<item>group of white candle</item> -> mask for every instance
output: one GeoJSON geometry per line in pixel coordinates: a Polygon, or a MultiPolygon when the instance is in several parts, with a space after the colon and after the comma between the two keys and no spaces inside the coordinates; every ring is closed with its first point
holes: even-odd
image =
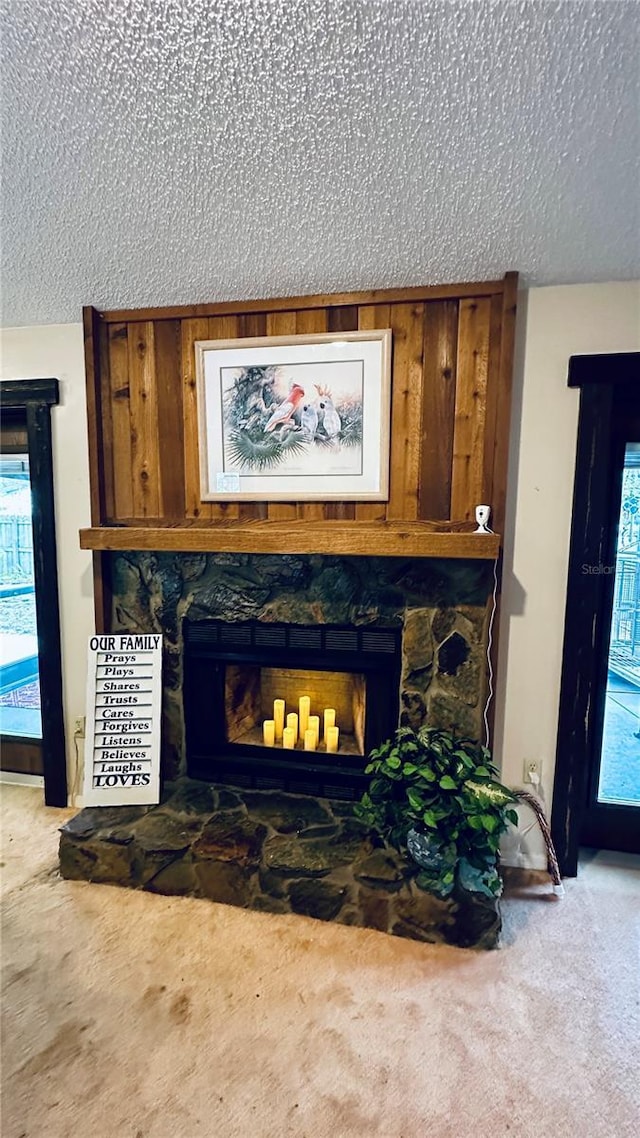
{"type": "MultiPolygon", "coordinates": [[[[310,715],[311,705],[310,696],[299,696],[299,711],[286,714],[286,726],[285,721],[286,708],[284,699],[274,699],[273,712],[273,719],[266,719],[263,724],[263,741],[265,746],[274,746],[280,743],[284,749],[295,749],[299,740],[307,751],[316,751],[320,744],[320,715],[310,715]]],[[[332,708],[325,708],[323,712],[323,741],[329,754],[338,752],[339,730],[335,723],[336,711],[332,708]]]]}

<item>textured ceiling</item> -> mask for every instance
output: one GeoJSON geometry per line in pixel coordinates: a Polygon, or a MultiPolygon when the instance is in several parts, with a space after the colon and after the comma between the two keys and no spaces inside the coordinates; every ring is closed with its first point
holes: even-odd
{"type": "Polygon", "coordinates": [[[83,303],[109,308],[487,278],[518,268],[527,284],[596,281],[640,276],[638,193],[638,4],[621,2],[436,2],[404,0],[2,0],[3,141],[1,315],[3,325],[78,320],[83,303]]]}

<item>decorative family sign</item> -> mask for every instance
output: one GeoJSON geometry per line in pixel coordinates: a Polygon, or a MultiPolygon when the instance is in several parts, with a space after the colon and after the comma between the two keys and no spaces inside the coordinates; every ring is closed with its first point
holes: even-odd
{"type": "Polygon", "coordinates": [[[158,804],[160,794],[160,729],[162,636],[158,634],[104,634],[90,637],[89,643],[84,791],[84,806],[139,804],[158,804]]]}

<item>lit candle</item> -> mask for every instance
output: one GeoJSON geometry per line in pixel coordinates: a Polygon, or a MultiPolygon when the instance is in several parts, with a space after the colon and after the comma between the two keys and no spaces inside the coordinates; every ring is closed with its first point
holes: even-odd
{"type": "Polygon", "coordinates": [[[265,746],[274,746],[275,740],[275,724],[273,720],[265,720],[263,724],[263,741],[265,746]]]}
{"type": "Polygon", "coordinates": [[[326,744],[328,741],[328,729],[335,726],[336,711],[332,708],[324,708],[324,740],[326,744]]]}
{"type": "Polygon", "coordinates": [[[316,749],[317,749],[319,743],[320,731],[320,720],[319,716],[315,715],[310,715],[308,719],[308,729],[313,729],[315,733],[316,749]]]}
{"type": "Polygon", "coordinates": [[[305,731],[304,738],[304,747],[305,751],[316,751],[316,733],[313,728],[309,728],[305,731]]]}
{"type": "Polygon", "coordinates": [[[287,714],[287,727],[293,731],[294,737],[294,747],[297,743],[298,739],[298,714],[294,712],[287,714]]]}
{"type": "Polygon", "coordinates": [[[283,729],[283,734],[282,745],[284,749],[295,749],[295,733],[293,728],[288,726],[283,729]]]}
{"type": "Polygon", "coordinates": [[[299,733],[301,738],[303,738],[307,729],[310,710],[310,697],[305,695],[299,697],[299,733]]]}
{"type": "Polygon", "coordinates": [[[327,731],[327,735],[326,744],[328,753],[335,753],[338,751],[339,737],[339,728],[335,726],[330,726],[327,731]]]}
{"type": "Polygon", "coordinates": [[[285,712],[285,701],[281,699],[275,699],[273,707],[273,716],[275,727],[275,741],[281,741],[283,733],[285,712]]]}

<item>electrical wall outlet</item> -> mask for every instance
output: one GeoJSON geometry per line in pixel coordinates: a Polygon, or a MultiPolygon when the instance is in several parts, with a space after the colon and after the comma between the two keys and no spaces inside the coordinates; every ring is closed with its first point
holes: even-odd
{"type": "Polygon", "coordinates": [[[74,737],[85,737],[85,716],[77,716],[74,720],[74,737]]]}
{"type": "Polygon", "coordinates": [[[531,760],[527,759],[524,761],[523,780],[524,782],[536,785],[540,782],[542,774],[542,764],[540,760],[531,760]]]}

